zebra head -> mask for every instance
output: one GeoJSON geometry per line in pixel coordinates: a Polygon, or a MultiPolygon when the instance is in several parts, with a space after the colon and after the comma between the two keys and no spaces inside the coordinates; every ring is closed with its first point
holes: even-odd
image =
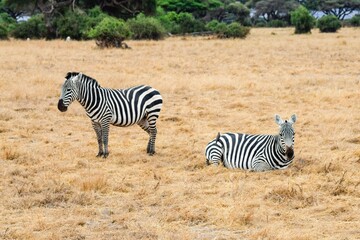
{"type": "Polygon", "coordinates": [[[275,115],[275,121],[279,126],[279,136],[280,144],[285,153],[286,158],[289,160],[293,159],[294,155],[294,140],[295,132],[293,126],[294,123],[296,122],[297,118],[295,114],[293,114],[289,120],[282,120],[280,116],[279,115],[275,115]]]}
{"type": "Polygon", "coordinates": [[[58,104],[58,109],[62,112],[68,111],[67,110],[68,106],[76,99],[78,95],[78,91],[76,86],[76,82],[81,78],[82,74],[83,73],[70,72],[65,76],[66,79],[62,87],[61,94],[58,104]]]}

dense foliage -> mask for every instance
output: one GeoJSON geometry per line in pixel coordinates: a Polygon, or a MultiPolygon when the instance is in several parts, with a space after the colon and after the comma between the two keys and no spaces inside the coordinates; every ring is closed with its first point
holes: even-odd
{"type": "Polygon", "coordinates": [[[358,14],[354,16],[349,20],[351,21],[349,21],[351,26],[359,27],[360,25],[360,14],[358,14]]]}
{"type": "Polygon", "coordinates": [[[315,24],[315,20],[314,18],[306,8],[302,6],[299,6],[296,10],[291,13],[291,22],[295,27],[295,32],[296,34],[311,33],[311,29],[313,28],[315,24]]]}
{"type": "Polygon", "coordinates": [[[89,31],[88,36],[89,38],[96,39],[97,43],[100,47],[121,47],[124,40],[127,39],[131,36],[131,33],[128,27],[124,21],[122,20],[117,19],[113,17],[105,17],[101,22],[89,31]]]}
{"type": "Polygon", "coordinates": [[[324,16],[317,20],[317,27],[319,28],[320,32],[335,32],[339,29],[341,28],[341,23],[339,19],[336,16],[332,15],[326,15],[328,16],[324,16]]]}
{"type": "Polygon", "coordinates": [[[0,24],[0,38],[1,40],[8,39],[8,31],[6,27],[4,25],[0,24]]]}
{"type": "Polygon", "coordinates": [[[34,39],[38,39],[45,38],[46,36],[46,28],[43,15],[36,15],[32,17],[27,21],[20,22],[13,31],[12,34],[13,37],[21,39],[28,39],[26,38],[34,39]]]}
{"type": "Polygon", "coordinates": [[[145,15],[141,14],[136,17],[137,18],[129,19],[127,23],[132,34],[133,39],[149,39],[158,40],[162,39],[165,35],[165,30],[158,19],[151,17],[146,17],[145,15]]]}
{"type": "Polygon", "coordinates": [[[6,13],[0,13],[0,38],[1,40],[6,39],[8,39],[9,35],[9,31],[10,33],[16,26],[16,20],[12,18],[6,13]]]}
{"type": "MultiPolygon", "coordinates": [[[[70,37],[78,40],[91,38],[90,30],[95,29],[103,19],[111,17],[122,20],[129,32],[129,37],[136,39],[162,39],[165,35],[176,34],[185,34],[209,31],[216,33],[220,37],[237,37],[242,35],[240,29],[247,29],[242,26],[269,27],[286,27],[291,25],[295,27],[295,33],[309,33],[315,22],[310,12],[322,12],[328,15],[332,15],[341,20],[355,11],[360,11],[360,0],[244,0],[110,0],[80,0],[76,1],[70,0],[31,0],[27,1],[19,0],[0,0],[0,23],[2,40],[11,37],[24,39],[29,38],[63,38],[70,37]]],[[[346,20],[347,26],[360,26],[360,15],[356,15],[350,20],[346,20]]],[[[330,20],[326,20],[326,24],[330,24],[330,20]]]]}

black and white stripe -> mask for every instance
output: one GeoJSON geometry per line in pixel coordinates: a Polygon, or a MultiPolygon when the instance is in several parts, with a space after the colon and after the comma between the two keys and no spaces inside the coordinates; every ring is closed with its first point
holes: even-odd
{"type": "Polygon", "coordinates": [[[285,168],[294,160],[294,139],[295,133],[293,125],[296,121],[296,116],[294,113],[290,120],[282,120],[279,115],[275,115],[275,121],[279,126],[279,135],[254,135],[238,133],[230,133],[220,134],[205,147],[206,163],[217,165],[221,162],[228,168],[237,168],[258,171],[262,171],[285,168]]]}
{"type": "Polygon", "coordinates": [[[58,103],[58,109],[63,112],[66,111],[68,106],[75,100],[79,101],[81,105],[85,108],[87,114],[91,120],[94,129],[96,133],[99,147],[98,157],[102,156],[106,158],[109,154],[108,147],[108,137],[110,124],[122,127],[138,124],[144,130],[148,133],[150,137],[147,148],[147,153],[152,156],[155,152],[155,143],[157,131],[156,124],[163,102],[160,93],[155,89],[149,86],[142,85],[126,89],[114,89],[102,88],[96,80],[81,73],[69,72],[66,77],[65,82],[62,87],[61,96],[58,103]]]}

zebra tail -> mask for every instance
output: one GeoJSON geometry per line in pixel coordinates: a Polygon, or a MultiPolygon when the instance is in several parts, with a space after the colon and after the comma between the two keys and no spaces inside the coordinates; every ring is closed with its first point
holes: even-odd
{"type": "Polygon", "coordinates": [[[215,142],[218,142],[220,138],[221,135],[219,131],[218,134],[215,140],[217,141],[215,142]]]}

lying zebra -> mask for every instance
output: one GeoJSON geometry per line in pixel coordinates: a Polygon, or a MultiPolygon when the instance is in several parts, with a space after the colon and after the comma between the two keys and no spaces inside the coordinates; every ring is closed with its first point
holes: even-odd
{"type": "Polygon", "coordinates": [[[275,115],[275,122],[280,126],[279,135],[255,135],[236,133],[232,133],[220,134],[206,146],[205,153],[207,164],[211,164],[218,165],[221,160],[226,168],[238,168],[256,171],[264,171],[276,169],[284,169],[294,160],[294,136],[295,134],[293,126],[297,119],[295,114],[288,120],[283,121],[279,115],[275,115]]]}
{"type": "Polygon", "coordinates": [[[160,93],[155,89],[149,86],[142,85],[127,89],[114,89],[102,88],[96,80],[81,73],[69,72],[62,87],[61,96],[58,103],[58,108],[61,112],[65,112],[70,104],[76,99],[85,109],[92,122],[92,124],[97,136],[99,150],[97,157],[102,157],[106,158],[109,154],[108,147],[108,137],[110,124],[123,127],[137,124],[150,135],[147,149],[147,153],[152,156],[155,152],[155,142],[157,131],[156,124],[163,102],[160,93]]]}

